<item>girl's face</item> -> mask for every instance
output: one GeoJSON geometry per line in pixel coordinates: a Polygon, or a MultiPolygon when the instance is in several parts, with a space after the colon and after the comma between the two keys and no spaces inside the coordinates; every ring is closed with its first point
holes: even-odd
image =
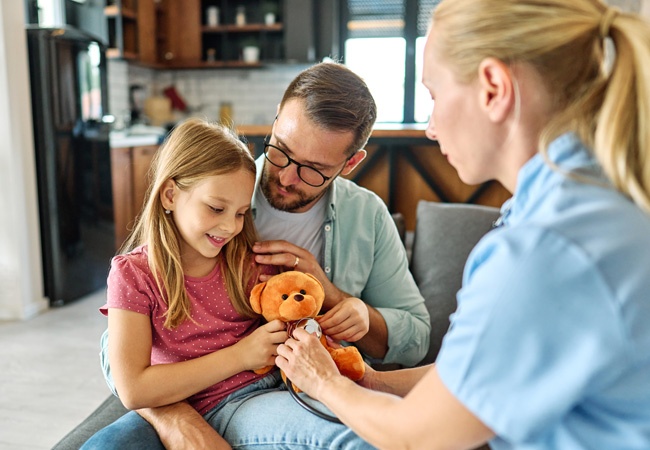
{"type": "Polygon", "coordinates": [[[435,105],[426,132],[427,137],[438,142],[442,152],[457,171],[462,181],[468,184],[478,184],[494,177],[490,172],[494,164],[494,149],[490,144],[491,129],[480,107],[479,101],[481,93],[478,80],[467,84],[459,82],[451,69],[438,54],[435,45],[435,32],[432,28],[426,43],[424,54],[423,83],[430,93],[435,105]]]}
{"type": "Polygon", "coordinates": [[[195,185],[191,190],[181,191],[172,180],[168,181],[170,188],[163,189],[163,195],[171,195],[173,199],[167,208],[173,211],[172,215],[180,235],[181,260],[186,275],[198,277],[209,274],[216,263],[216,258],[225,244],[226,244],[242,231],[245,214],[249,209],[254,186],[254,175],[247,171],[242,169],[231,173],[209,176],[195,185]]]}

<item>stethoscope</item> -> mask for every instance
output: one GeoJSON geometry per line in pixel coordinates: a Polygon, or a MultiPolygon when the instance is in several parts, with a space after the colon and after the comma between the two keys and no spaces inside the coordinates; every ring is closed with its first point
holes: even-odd
{"type": "MultiPolygon", "coordinates": [[[[317,409],[308,403],[295,392],[291,381],[287,377],[285,383],[292,398],[302,407],[313,414],[325,420],[335,423],[342,423],[337,417],[323,412],[317,409]]],[[[305,318],[297,321],[291,322],[288,324],[287,331],[289,336],[293,336],[293,331],[298,328],[304,329],[304,330],[320,339],[322,335],[322,330],[319,323],[314,318],[305,318]]]]}

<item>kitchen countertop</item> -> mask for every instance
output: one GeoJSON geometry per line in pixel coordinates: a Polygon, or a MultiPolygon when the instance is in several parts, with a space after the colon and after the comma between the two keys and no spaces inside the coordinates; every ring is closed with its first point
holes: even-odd
{"type": "MultiPolygon", "coordinates": [[[[128,129],[110,132],[110,147],[115,148],[154,145],[158,145],[162,143],[167,132],[165,128],[140,125],[137,125],[128,129]]],[[[424,132],[426,128],[426,124],[377,123],[373,129],[370,139],[371,143],[376,140],[382,140],[403,139],[419,141],[420,144],[436,144],[427,140],[424,132]]],[[[247,138],[254,143],[261,140],[271,132],[272,125],[237,125],[237,133],[247,138]]]]}
{"type": "MultiPolygon", "coordinates": [[[[413,123],[409,124],[397,123],[376,123],[373,129],[371,137],[374,138],[396,137],[417,138],[425,138],[426,123],[413,123]]],[[[255,137],[263,137],[271,133],[272,125],[237,125],[237,132],[241,135],[255,137]]]]}
{"type": "Polygon", "coordinates": [[[110,148],[118,148],[153,145],[158,145],[162,143],[167,133],[167,130],[161,127],[157,127],[140,125],[136,125],[128,129],[111,131],[109,135],[110,148]]]}

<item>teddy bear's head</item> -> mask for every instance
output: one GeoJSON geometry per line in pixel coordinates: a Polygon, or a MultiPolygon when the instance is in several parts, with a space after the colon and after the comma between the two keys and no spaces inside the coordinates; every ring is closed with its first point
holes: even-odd
{"type": "Polygon", "coordinates": [[[268,321],[279,319],[285,322],[289,322],[309,317],[316,317],[321,309],[325,296],[323,286],[313,275],[297,271],[289,271],[274,276],[267,281],[254,286],[250,298],[250,302],[254,311],[261,314],[268,321]]]}

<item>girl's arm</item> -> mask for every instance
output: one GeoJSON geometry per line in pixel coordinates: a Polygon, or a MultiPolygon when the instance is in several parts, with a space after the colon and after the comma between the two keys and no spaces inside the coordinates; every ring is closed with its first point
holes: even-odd
{"type": "Polygon", "coordinates": [[[151,365],[151,353],[152,343],[150,318],[146,315],[126,310],[111,308],[108,315],[109,337],[109,357],[115,383],[122,402],[129,409],[151,408],[181,401],[200,391],[243,371],[256,369],[273,364],[277,346],[287,338],[284,326],[280,321],[274,321],[261,327],[234,345],[198,358],[178,363],[151,365]]]}
{"type": "Polygon", "coordinates": [[[293,333],[299,340],[289,339],[286,344],[279,347],[276,363],[296,385],[313,397],[321,401],[347,425],[368,442],[380,448],[398,449],[402,448],[453,449],[474,448],[494,437],[494,433],[458,401],[447,389],[438,376],[435,366],[430,366],[421,378],[423,367],[405,372],[405,378],[401,378],[402,371],[396,371],[387,375],[371,372],[375,380],[368,383],[383,387],[381,392],[367,389],[340,375],[328,354],[318,343],[317,339],[303,330],[297,330],[293,333]],[[404,398],[386,392],[405,393],[409,383],[417,381],[404,398]]]}

